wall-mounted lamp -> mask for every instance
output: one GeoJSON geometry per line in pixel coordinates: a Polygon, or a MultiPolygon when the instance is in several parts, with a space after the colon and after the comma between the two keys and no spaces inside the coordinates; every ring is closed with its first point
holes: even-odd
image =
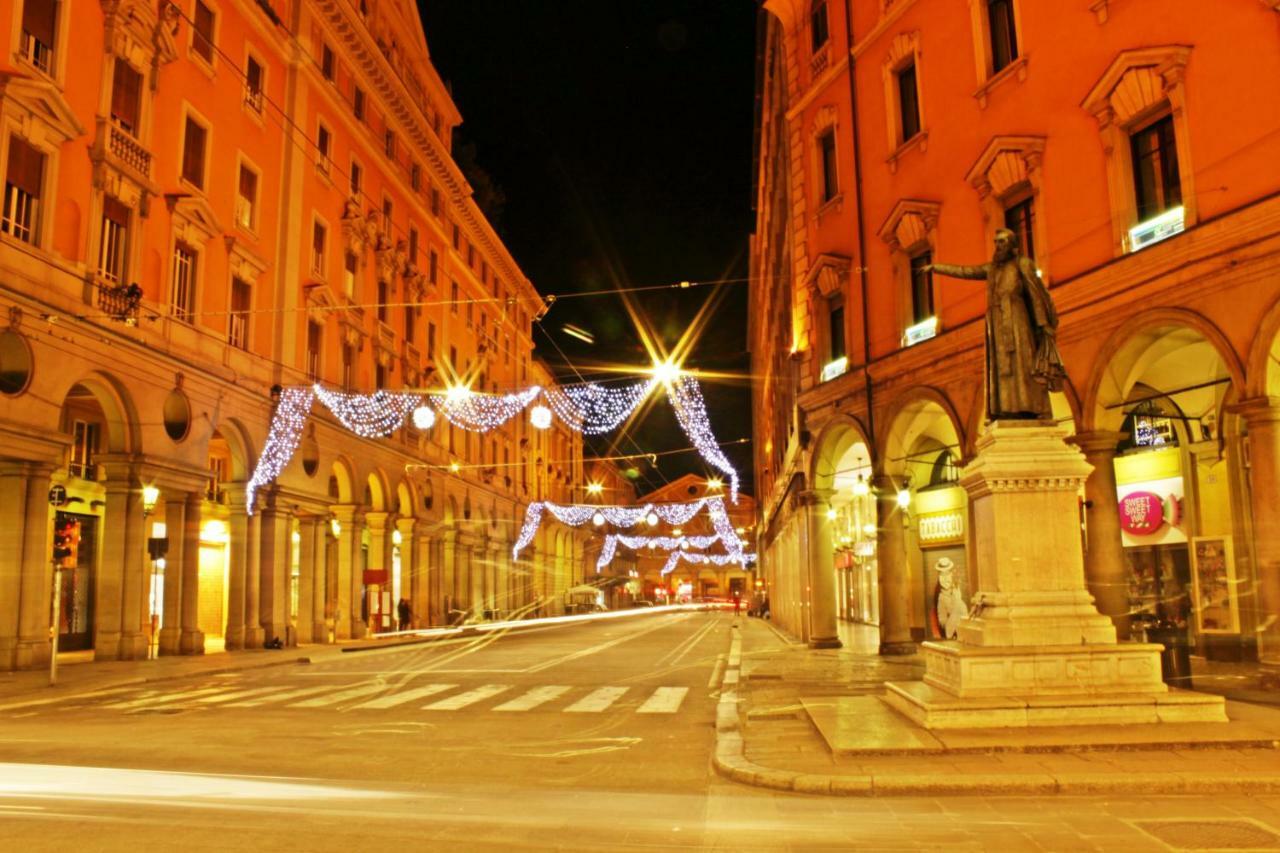
{"type": "Polygon", "coordinates": [[[403,539],[401,531],[399,529],[395,529],[392,533],[392,540],[393,544],[397,546],[401,544],[403,539]]]}
{"type": "Polygon", "coordinates": [[[897,503],[898,507],[905,510],[910,506],[911,500],[911,495],[909,489],[904,488],[897,491],[897,503]]]}
{"type": "Polygon", "coordinates": [[[342,529],[339,520],[335,517],[330,519],[330,530],[335,539],[340,537],[342,529]]]}
{"type": "Polygon", "coordinates": [[[149,515],[153,512],[159,496],[160,491],[155,485],[144,485],[142,489],[143,509],[145,515],[149,515]]]}

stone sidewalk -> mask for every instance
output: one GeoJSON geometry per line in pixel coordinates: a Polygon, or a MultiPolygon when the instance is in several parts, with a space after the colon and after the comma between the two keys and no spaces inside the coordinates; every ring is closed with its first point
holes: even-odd
{"type": "Polygon", "coordinates": [[[789,640],[765,621],[742,618],[735,625],[718,707],[715,766],[720,775],[755,786],[795,792],[853,796],[973,794],[1171,794],[1280,791],[1280,709],[1228,700],[1229,723],[930,732],[916,727],[879,700],[884,682],[920,679],[924,663],[917,657],[885,658],[839,650],[815,650],[789,640]]]}

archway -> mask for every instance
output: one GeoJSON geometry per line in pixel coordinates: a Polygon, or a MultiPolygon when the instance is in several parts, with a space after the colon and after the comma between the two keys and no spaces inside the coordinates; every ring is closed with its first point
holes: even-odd
{"type": "MultiPolygon", "coordinates": [[[[1244,432],[1227,407],[1238,398],[1244,379],[1232,349],[1218,330],[1201,317],[1185,312],[1154,312],[1122,328],[1107,344],[1095,369],[1087,411],[1098,433],[1109,434],[1121,553],[1110,585],[1124,587],[1125,598],[1104,609],[1128,614],[1127,624],[1119,625],[1121,635],[1161,621],[1173,625],[1208,658],[1231,659],[1256,655],[1256,576],[1247,558],[1250,543],[1240,522],[1251,506],[1242,458],[1244,432]]],[[[1095,465],[1108,464],[1105,452],[1090,457],[1095,465]]],[[[1110,497],[1090,494],[1091,501],[1110,497]]]]}

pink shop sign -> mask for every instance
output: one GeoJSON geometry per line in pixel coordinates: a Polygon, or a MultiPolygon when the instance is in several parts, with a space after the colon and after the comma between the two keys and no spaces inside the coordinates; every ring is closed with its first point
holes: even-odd
{"type": "MultiPolygon", "coordinates": [[[[1149,535],[1157,532],[1166,522],[1165,501],[1159,495],[1148,491],[1136,491],[1123,496],[1119,502],[1119,516],[1122,529],[1132,535],[1149,535]]],[[[1169,523],[1176,523],[1175,519],[1169,518],[1169,523]]]]}

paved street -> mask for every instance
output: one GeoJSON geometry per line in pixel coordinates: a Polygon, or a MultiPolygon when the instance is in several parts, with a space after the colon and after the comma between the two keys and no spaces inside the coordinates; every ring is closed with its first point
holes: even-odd
{"type": "Polygon", "coordinates": [[[710,771],[718,681],[733,622],[732,614],[695,612],[652,616],[344,655],[338,660],[106,689],[42,705],[0,705],[0,840],[11,849],[84,849],[84,839],[93,837],[95,849],[172,848],[179,832],[183,849],[226,849],[230,836],[247,848],[351,849],[375,844],[421,849],[708,847],[722,849],[874,848],[879,849],[1179,849],[1163,843],[1206,839],[1220,846],[1270,846],[1266,827],[1280,827],[1279,797],[1135,798],[835,798],[766,791],[723,780],[710,771]],[[1161,818],[1196,822],[1170,831],[1161,818]]]}

